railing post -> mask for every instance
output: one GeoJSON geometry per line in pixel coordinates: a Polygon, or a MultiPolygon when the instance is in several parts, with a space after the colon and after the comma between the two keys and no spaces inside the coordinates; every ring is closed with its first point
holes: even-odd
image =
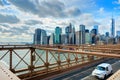
{"type": "Polygon", "coordinates": [[[68,52],[68,58],[67,60],[68,64],[68,68],[70,65],[70,54],[68,52]]]}
{"type": "Polygon", "coordinates": [[[60,57],[60,53],[58,53],[58,62],[57,60],[58,66],[59,71],[60,69],[61,62],[60,57]]]}
{"type": "Polygon", "coordinates": [[[75,55],[75,61],[77,65],[78,62],[78,54],[75,55]]]}
{"type": "Polygon", "coordinates": [[[48,74],[49,65],[48,58],[48,50],[46,50],[46,62],[45,64],[47,71],[48,74]]]}
{"type": "Polygon", "coordinates": [[[35,61],[35,55],[33,54],[35,50],[34,48],[29,49],[31,50],[30,57],[31,59],[29,68],[30,72],[30,76],[34,75],[33,74],[34,68],[33,62],[35,61]]]}
{"type": "Polygon", "coordinates": [[[10,53],[10,59],[9,64],[10,66],[10,70],[12,70],[12,53],[13,49],[9,49],[10,53]]]}

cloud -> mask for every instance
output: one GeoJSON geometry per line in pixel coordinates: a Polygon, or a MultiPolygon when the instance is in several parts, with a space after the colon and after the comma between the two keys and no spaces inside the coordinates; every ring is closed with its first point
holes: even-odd
{"type": "Polygon", "coordinates": [[[2,1],[0,1],[0,5],[3,6],[2,1]]]}
{"type": "Polygon", "coordinates": [[[81,13],[80,9],[75,7],[72,7],[70,8],[65,11],[68,16],[79,16],[81,13]]]}
{"type": "Polygon", "coordinates": [[[5,24],[0,24],[1,28],[0,29],[0,35],[1,37],[0,42],[21,42],[25,41],[30,42],[32,41],[32,38],[33,32],[31,32],[30,28],[31,30],[32,28],[32,31],[34,31],[34,30],[35,29],[25,25],[20,26],[22,25],[18,26],[13,26],[10,24],[3,23],[5,24]]]}
{"type": "Polygon", "coordinates": [[[11,24],[18,23],[20,21],[16,16],[10,15],[4,15],[0,14],[0,23],[13,23],[11,24]]]}
{"type": "Polygon", "coordinates": [[[92,14],[86,13],[85,13],[80,16],[80,20],[78,21],[82,21],[80,23],[85,25],[89,27],[96,25],[99,25],[100,23],[96,21],[95,20],[92,14]]]}
{"type": "Polygon", "coordinates": [[[29,28],[31,27],[26,26],[23,26],[19,27],[14,27],[10,28],[9,32],[11,32],[11,35],[21,35],[22,33],[29,34],[28,31],[29,33],[29,28]]]}
{"type": "Polygon", "coordinates": [[[10,4],[11,3],[20,9],[27,12],[27,11],[32,12],[36,12],[37,10],[35,4],[32,3],[31,0],[9,0],[10,4]]]}
{"type": "Polygon", "coordinates": [[[66,5],[66,6],[70,7],[72,4],[74,7],[78,7],[81,11],[88,11],[92,9],[92,11],[95,7],[96,9],[96,3],[95,2],[97,1],[93,0],[69,0],[71,1],[67,0],[63,0],[63,1],[66,5]]]}
{"type": "Polygon", "coordinates": [[[116,0],[118,1],[114,1],[113,4],[120,4],[120,0],[116,0]]]}
{"type": "Polygon", "coordinates": [[[104,12],[104,8],[102,7],[100,8],[99,8],[98,12],[101,14],[105,13],[104,12]]]}
{"type": "Polygon", "coordinates": [[[7,24],[0,24],[0,25],[5,27],[8,28],[9,28],[9,25],[7,24]]]}
{"type": "Polygon", "coordinates": [[[19,37],[22,33],[29,34],[29,35],[33,33],[30,31],[29,31],[31,27],[25,25],[15,26],[14,26],[10,24],[0,24],[1,27],[0,30],[1,33],[9,33],[10,36],[19,35],[19,37]]]}
{"type": "Polygon", "coordinates": [[[32,14],[39,15],[41,17],[57,17],[61,18],[65,17],[78,16],[78,15],[80,12],[79,8],[74,8],[70,9],[66,8],[64,3],[62,1],[56,0],[41,0],[43,1],[37,0],[10,0],[10,2],[21,10],[27,12],[34,13],[32,14]],[[68,11],[65,10],[68,9],[68,11]]]}
{"type": "Polygon", "coordinates": [[[41,21],[33,20],[29,20],[25,22],[25,24],[30,25],[43,24],[43,22],[41,21]]]}
{"type": "Polygon", "coordinates": [[[1,0],[1,1],[3,5],[7,5],[7,6],[11,4],[6,0],[1,0]]]}

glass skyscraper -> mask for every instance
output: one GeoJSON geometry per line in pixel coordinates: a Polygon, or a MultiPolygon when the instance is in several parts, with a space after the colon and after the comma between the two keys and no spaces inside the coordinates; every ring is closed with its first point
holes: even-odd
{"type": "Polygon", "coordinates": [[[98,31],[98,25],[94,25],[94,29],[96,29],[96,34],[97,36],[99,32],[98,31]]]}
{"type": "Polygon", "coordinates": [[[96,38],[97,30],[96,29],[92,29],[91,32],[91,43],[94,44],[96,43],[96,38]]]}
{"type": "Polygon", "coordinates": [[[41,30],[41,43],[42,45],[46,45],[48,43],[47,40],[47,34],[45,30],[41,30]]]}
{"type": "Polygon", "coordinates": [[[80,36],[79,34],[80,38],[79,36],[80,40],[79,42],[81,43],[79,44],[85,44],[85,25],[81,24],[83,25],[80,25],[80,36]]]}
{"type": "Polygon", "coordinates": [[[40,44],[41,42],[41,29],[37,29],[35,30],[34,39],[34,44],[40,44]]]}
{"type": "Polygon", "coordinates": [[[37,29],[35,30],[34,39],[34,44],[43,44],[41,45],[46,44],[48,43],[45,41],[45,40],[47,36],[46,31],[42,29],[37,29]]]}
{"type": "Polygon", "coordinates": [[[65,44],[70,44],[71,40],[70,42],[70,36],[72,32],[72,24],[70,22],[70,25],[65,28],[66,37],[65,40],[65,44]]]}
{"type": "Polygon", "coordinates": [[[85,32],[85,44],[90,44],[90,34],[88,29],[86,29],[85,32]]]}
{"type": "Polygon", "coordinates": [[[117,36],[119,36],[120,38],[120,31],[118,31],[116,32],[117,36]]]}
{"type": "Polygon", "coordinates": [[[55,42],[55,38],[53,37],[55,37],[53,32],[50,36],[49,43],[49,45],[53,45],[55,42]]]}
{"type": "Polygon", "coordinates": [[[56,27],[55,30],[55,44],[61,44],[61,37],[62,29],[60,27],[56,27]]]}
{"type": "Polygon", "coordinates": [[[114,39],[115,35],[115,21],[112,17],[111,22],[111,37],[113,37],[114,39]]]}

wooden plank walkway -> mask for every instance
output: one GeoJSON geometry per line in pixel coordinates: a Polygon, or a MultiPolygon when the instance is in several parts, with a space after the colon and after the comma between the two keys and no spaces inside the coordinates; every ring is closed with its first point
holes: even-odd
{"type": "Polygon", "coordinates": [[[20,80],[15,74],[10,71],[2,61],[0,61],[0,80],[20,80]]]}

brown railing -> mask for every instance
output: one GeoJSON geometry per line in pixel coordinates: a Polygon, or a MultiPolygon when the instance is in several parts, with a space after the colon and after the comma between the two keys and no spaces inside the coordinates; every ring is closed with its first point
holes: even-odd
{"type": "Polygon", "coordinates": [[[82,64],[97,60],[101,59],[103,57],[111,57],[120,58],[120,55],[114,54],[117,51],[115,50],[120,51],[119,47],[118,45],[112,47],[116,47],[114,50],[111,46],[62,46],[56,47],[58,46],[52,48],[44,46],[40,46],[22,45],[9,45],[11,46],[6,45],[2,45],[1,47],[0,45],[0,60],[6,61],[5,62],[9,65],[9,69],[14,73],[20,77],[22,79],[24,78],[28,79],[33,77],[37,75],[41,75],[48,74],[54,72],[64,70],[73,67],[73,66],[82,65],[82,64]],[[111,48],[112,50],[112,54],[111,52],[111,48]]]}

